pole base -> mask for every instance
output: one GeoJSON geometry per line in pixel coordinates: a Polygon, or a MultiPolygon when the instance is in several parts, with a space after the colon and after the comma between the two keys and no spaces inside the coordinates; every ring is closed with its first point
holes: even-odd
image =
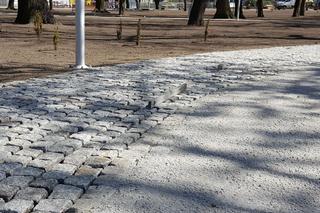
{"type": "Polygon", "coordinates": [[[73,66],[73,69],[79,70],[84,69],[90,69],[93,67],[83,64],[85,65],[77,65],[73,66]]]}

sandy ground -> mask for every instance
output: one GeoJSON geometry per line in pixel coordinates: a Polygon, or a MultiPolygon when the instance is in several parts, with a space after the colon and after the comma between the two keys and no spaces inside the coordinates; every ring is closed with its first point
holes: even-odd
{"type": "MultiPolygon", "coordinates": [[[[87,64],[95,66],[130,62],[147,59],[153,59],[170,56],[188,55],[195,53],[230,50],[257,48],[275,46],[299,45],[304,44],[314,44],[320,42],[320,16],[318,11],[310,10],[306,12],[306,16],[301,18],[291,18],[292,10],[270,11],[265,11],[265,18],[260,19],[256,18],[255,10],[245,10],[246,20],[239,22],[232,20],[223,21],[219,20],[211,20],[209,30],[209,37],[207,43],[203,42],[204,27],[186,27],[187,13],[182,11],[168,11],[128,11],[125,17],[121,17],[123,25],[123,37],[121,41],[116,40],[116,31],[119,27],[120,19],[115,12],[100,15],[92,14],[89,10],[86,20],[87,29],[86,30],[87,64]],[[143,18],[142,40],[140,48],[135,45],[136,23],[139,18],[143,18]]],[[[0,9],[0,82],[10,81],[48,75],[55,73],[68,71],[74,63],[75,36],[74,17],[70,11],[56,9],[57,24],[60,35],[60,40],[57,51],[54,51],[52,39],[56,25],[45,25],[43,33],[39,41],[34,32],[33,25],[17,25],[13,24],[16,15],[15,12],[0,9]]],[[[214,11],[210,9],[206,13],[206,18],[213,17],[214,11]]]]}
{"type": "MultiPolygon", "coordinates": [[[[123,158],[116,170],[110,171],[109,180],[104,183],[104,187],[88,191],[74,206],[81,212],[118,212],[282,212],[310,212],[320,212],[319,152],[320,112],[319,100],[320,96],[320,75],[319,64],[310,66],[301,66],[292,71],[278,66],[274,67],[281,71],[278,75],[270,76],[261,81],[242,83],[224,92],[202,97],[190,107],[184,108],[145,135],[139,143],[132,145],[128,151],[123,153],[123,158]]],[[[303,63],[303,55],[299,61],[303,63]]]]}

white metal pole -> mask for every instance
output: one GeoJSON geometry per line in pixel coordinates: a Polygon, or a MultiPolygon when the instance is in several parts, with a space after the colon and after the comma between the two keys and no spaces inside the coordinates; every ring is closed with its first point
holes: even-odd
{"type": "Polygon", "coordinates": [[[237,9],[237,21],[239,21],[240,17],[240,1],[242,0],[238,0],[237,9]]]}
{"type": "Polygon", "coordinates": [[[87,68],[87,66],[85,64],[85,1],[83,0],[76,0],[76,68],[80,68],[79,69],[83,68],[87,68]]]}

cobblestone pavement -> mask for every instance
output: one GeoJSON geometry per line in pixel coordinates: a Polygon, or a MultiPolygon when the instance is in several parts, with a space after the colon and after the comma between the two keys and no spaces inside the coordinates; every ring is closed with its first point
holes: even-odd
{"type": "Polygon", "coordinates": [[[256,50],[225,52],[201,54],[183,57],[143,61],[132,64],[124,64],[115,66],[96,68],[90,71],[76,71],[47,78],[0,84],[0,210],[18,212],[66,212],[77,199],[90,196],[90,189],[98,191],[104,176],[113,170],[117,172],[117,166],[124,160],[134,161],[136,159],[127,156],[126,152],[134,142],[150,129],[156,126],[182,106],[187,105],[204,95],[248,81],[260,80],[267,75],[273,75],[282,70],[296,69],[302,66],[313,66],[319,62],[313,52],[320,52],[320,46],[304,46],[300,47],[287,47],[256,50]],[[151,105],[152,101],[167,96],[169,90],[178,87],[185,83],[187,84],[187,91],[183,94],[177,95],[162,103],[151,105]]]}

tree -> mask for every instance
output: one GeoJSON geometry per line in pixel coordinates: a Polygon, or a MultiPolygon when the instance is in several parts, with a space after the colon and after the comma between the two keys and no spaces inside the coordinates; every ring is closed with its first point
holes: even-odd
{"type": "Polygon", "coordinates": [[[184,0],[184,11],[187,11],[187,0],[184,0]]]}
{"type": "MultiPolygon", "coordinates": [[[[240,0],[240,9],[239,18],[244,19],[245,19],[245,17],[243,13],[243,2],[244,1],[240,0]]],[[[238,6],[239,0],[235,0],[235,7],[234,16],[237,17],[238,10],[238,6]]]]}
{"type": "Polygon", "coordinates": [[[54,23],[54,20],[53,15],[49,10],[49,6],[47,0],[18,0],[18,13],[15,22],[19,24],[29,24],[35,14],[36,10],[40,12],[43,18],[43,23],[54,23]]]}
{"type": "Polygon", "coordinates": [[[155,4],[155,9],[159,10],[157,9],[159,9],[160,0],[154,0],[155,4]]]}
{"type": "Polygon", "coordinates": [[[49,7],[51,11],[53,8],[53,0],[49,0],[49,7]]]}
{"type": "Polygon", "coordinates": [[[8,9],[14,10],[15,9],[14,6],[14,0],[9,0],[7,8],[8,9]]]}
{"type": "Polygon", "coordinates": [[[263,10],[263,0],[257,0],[256,4],[257,8],[258,15],[256,16],[260,17],[264,17],[263,10]]]}
{"type": "Polygon", "coordinates": [[[217,0],[216,5],[216,12],[214,16],[214,18],[221,19],[226,19],[233,18],[233,16],[230,6],[229,0],[217,0]]]}
{"type": "Polygon", "coordinates": [[[105,8],[105,0],[96,0],[96,5],[95,10],[101,12],[103,12],[105,8]]]}
{"type": "Polygon", "coordinates": [[[294,17],[298,17],[300,12],[301,0],[296,0],[295,2],[293,14],[292,16],[294,17]]]}
{"type": "Polygon", "coordinates": [[[304,16],[305,15],[306,1],[307,0],[301,0],[300,11],[299,12],[300,16],[304,16]]]}
{"type": "Polygon", "coordinates": [[[136,9],[139,10],[140,10],[140,1],[142,0],[135,0],[136,4],[136,9]]]}
{"type": "Polygon", "coordinates": [[[119,6],[118,4],[119,10],[119,15],[124,15],[125,4],[124,6],[125,2],[125,0],[118,0],[118,2],[119,6]]]}
{"type": "Polygon", "coordinates": [[[194,0],[192,6],[189,17],[188,24],[189,25],[199,25],[197,26],[203,25],[203,18],[205,11],[206,8],[208,4],[209,0],[194,0]]]}

